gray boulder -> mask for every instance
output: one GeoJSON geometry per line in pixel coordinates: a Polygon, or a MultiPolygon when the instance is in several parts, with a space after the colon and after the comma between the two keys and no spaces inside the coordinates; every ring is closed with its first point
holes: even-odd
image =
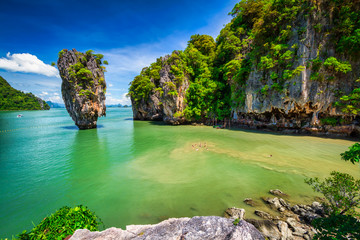
{"type": "Polygon", "coordinates": [[[70,239],[71,240],[129,240],[143,240],[147,239],[166,240],[177,240],[182,239],[193,240],[197,239],[220,240],[233,240],[237,239],[248,240],[264,240],[264,238],[260,232],[251,224],[245,221],[241,220],[238,224],[234,225],[233,220],[225,218],[213,216],[208,216],[204,217],[182,218],[175,218],[169,219],[154,225],[133,225],[127,226],[125,230],[115,228],[111,228],[101,232],[91,232],[85,229],[78,229],[70,239]]]}

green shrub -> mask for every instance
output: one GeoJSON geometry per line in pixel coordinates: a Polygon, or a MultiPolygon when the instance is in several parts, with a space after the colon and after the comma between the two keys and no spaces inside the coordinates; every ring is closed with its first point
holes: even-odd
{"type": "Polygon", "coordinates": [[[336,102],[336,105],[341,106],[343,112],[354,115],[357,115],[360,111],[360,88],[355,88],[349,95],[345,95],[341,97],[340,98],[340,102],[336,102]]]}
{"type": "Polygon", "coordinates": [[[36,226],[28,233],[25,231],[21,233],[18,237],[23,240],[28,239],[32,240],[39,239],[63,239],[72,234],[78,229],[87,229],[91,231],[99,230],[99,225],[103,224],[101,220],[92,212],[85,206],[80,205],[72,208],[65,206],[61,208],[51,215],[45,218],[36,226]]]}
{"type": "Polygon", "coordinates": [[[327,125],[336,126],[336,125],[338,122],[338,120],[336,118],[332,117],[328,117],[326,118],[320,119],[320,120],[323,125],[327,125]]]}
{"type": "Polygon", "coordinates": [[[356,143],[350,147],[349,146],[349,150],[344,152],[340,154],[342,159],[346,161],[349,161],[355,164],[355,162],[360,162],[360,144],[358,143],[356,143]]]}
{"type": "Polygon", "coordinates": [[[360,239],[360,222],[355,217],[348,215],[338,215],[332,214],[326,218],[321,218],[315,219],[312,223],[313,227],[316,228],[317,232],[313,238],[314,239],[330,239],[328,240],[335,239],[360,239]]]}
{"type": "Polygon", "coordinates": [[[91,55],[95,52],[92,50],[88,50],[87,52],[86,50],[86,55],[90,56],[91,55]]]}
{"type": "Polygon", "coordinates": [[[349,214],[355,214],[355,208],[360,206],[360,180],[356,180],[350,175],[346,173],[342,173],[333,171],[330,178],[328,178],[321,182],[318,178],[309,178],[304,181],[311,186],[314,191],[322,193],[327,201],[323,203],[328,214],[342,215],[349,214]]]}
{"type": "Polygon", "coordinates": [[[325,60],[324,65],[327,69],[334,71],[338,73],[340,72],[345,74],[348,72],[352,71],[351,64],[350,64],[347,62],[343,62],[339,61],[334,57],[330,57],[325,60]]]}
{"type": "Polygon", "coordinates": [[[266,85],[260,90],[261,94],[266,95],[268,94],[269,87],[270,86],[266,85]]]}

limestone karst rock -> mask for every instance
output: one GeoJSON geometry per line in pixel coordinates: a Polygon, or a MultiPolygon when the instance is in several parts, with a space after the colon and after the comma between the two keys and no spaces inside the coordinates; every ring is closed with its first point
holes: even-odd
{"type": "MultiPolygon", "coordinates": [[[[158,71],[158,79],[151,78],[150,81],[152,86],[159,86],[155,90],[151,91],[147,99],[137,99],[132,95],[132,91],[137,91],[137,86],[133,85],[135,90],[130,90],[130,94],[132,103],[133,115],[135,120],[160,120],[175,125],[184,123],[185,119],[181,114],[186,106],[185,101],[185,95],[189,85],[189,77],[185,75],[183,81],[177,81],[175,76],[171,69],[172,66],[175,65],[173,56],[177,56],[179,54],[176,50],[172,56],[168,55],[159,59],[162,67],[158,71]]],[[[148,71],[147,67],[142,71],[148,71]]]]}
{"type": "Polygon", "coordinates": [[[102,65],[102,54],[93,54],[91,50],[84,53],[79,52],[74,49],[72,50],[63,49],[59,54],[59,58],[57,64],[62,80],[62,96],[67,110],[77,126],[81,129],[97,128],[97,118],[106,115],[105,97],[106,85],[104,74],[105,69],[102,65]]]}
{"type": "MultiPolygon", "coordinates": [[[[343,16],[342,5],[339,1],[332,7],[334,14],[319,14],[328,11],[329,1],[324,1],[320,4],[310,1],[306,7],[298,1],[292,1],[292,6],[295,11],[286,11],[277,4],[272,4],[272,1],[264,1],[255,4],[251,1],[243,1],[232,10],[233,19],[221,31],[215,42],[211,42],[211,36],[192,35],[185,51],[174,51],[171,55],[160,58],[142,71],[132,82],[129,90],[135,119],[144,120],[158,120],[173,124],[200,122],[214,125],[218,120],[221,125],[231,119],[231,126],[238,126],[255,129],[266,129],[288,133],[299,133],[336,136],[360,136],[360,106],[358,98],[360,69],[359,52],[360,42],[344,43],[356,38],[350,30],[346,36],[338,33],[336,29],[343,29],[345,25],[350,28],[349,17],[343,16]],[[261,10],[266,5],[266,9],[272,9],[278,16],[277,21],[273,15],[261,10]],[[315,9],[310,14],[309,8],[315,9]]],[[[348,7],[348,14],[359,13],[359,4],[351,3],[348,7]]]]}

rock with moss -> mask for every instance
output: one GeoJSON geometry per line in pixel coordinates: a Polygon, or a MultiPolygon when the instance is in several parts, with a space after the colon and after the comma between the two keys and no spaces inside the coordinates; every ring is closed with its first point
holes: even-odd
{"type": "Polygon", "coordinates": [[[103,55],[99,54],[95,54],[90,50],[85,53],[82,53],[75,50],[67,50],[65,49],[59,52],[59,58],[57,64],[62,80],[62,96],[67,110],[77,126],[81,129],[97,128],[97,121],[98,117],[105,116],[106,112],[105,100],[106,84],[104,75],[105,69],[102,65],[102,61],[103,55]]]}

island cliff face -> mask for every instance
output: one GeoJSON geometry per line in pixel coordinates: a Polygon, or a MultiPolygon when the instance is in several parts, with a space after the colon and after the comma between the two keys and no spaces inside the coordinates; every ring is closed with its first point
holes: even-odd
{"type": "MultiPolygon", "coordinates": [[[[185,122],[185,118],[178,114],[177,113],[184,111],[186,105],[185,100],[185,93],[189,86],[189,77],[187,76],[180,82],[176,80],[176,75],[172,73],[171,68],[175,63],[176,59],[178,58],[179,52],[175,51],[172,56],[166,56],[163,58],[158,59],[157,63],[159,66],[155,71],[157,75],[149,79],[150,85],[154,88],[147,99],[143,98],[137,99],[133,97],[131,98],[134,118],[141,120],[158,120],[173,124],[180,124],[185,122]]],[[[141,75],[146,75],[150,68],[144,68],[141,75]]],[[[139,79],[142,76],[138,76],[139,79]]],[[[135,88],[134,91],[138,91],[135,88]]]]}
{"type": "Polygon", "coordinates": [[[360,134],[359,122],[360,98],[356,95],[360,90],[359,78],[360,74],[360,41],[358,35],[360,29],[356,21],[360,20],[360,6],[350,1],[339,3],[327,0],[316,2],[308,0],[296,1],[284,1],[280,4],[263,1],[242,1],[236,5],[232,12],[233,20],[223,28],[215,43],[209,36],[192,35],[187,48],[183,51],[175,51],[172,55],[161,58],[143,71],[131,84],[130,93],[135,119],[160,120],[174,124],[190,122],[213,123],[215,119],[219,121],[231,120],[233,124],[255,128],[266,128],[291,132],[328,134],[346,136],[360,134]],[[165,82],[172,81],[175,94],[173,98],[166,97],[164,84],[157,84],[157,71],[160,75],[160,81],[165,82]],[[171,58],[175,53],[181,60],[164,63],[164,59],[171,58]],[[177,84],[180,74],[182,78],[181,84],[177,84]],[[354,21],[354,26],[348,22],[354,21]],[[205,75],[209,69],[210,75],[205,75]]]}
{"type": "Polygon", "coordinates": [[[64,49],[59,53],[58,66],[62,80],[62,96],[67,110],[77,126],[81,129],[97,128],[97,118],[106,115],[105,97],[106,85],[104,73],[105,68],[101,66],[102,55],[98,54],[93,54],[91,50],[86,52],[85,54],[77,51],[75,49],[69,50],[64,49]]]}

